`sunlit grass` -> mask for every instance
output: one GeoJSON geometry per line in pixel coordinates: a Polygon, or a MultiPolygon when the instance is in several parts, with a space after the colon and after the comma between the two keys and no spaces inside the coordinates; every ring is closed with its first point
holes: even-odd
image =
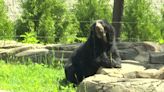
{"type": "Polygon", "coordinates": [[[2,61],[0,61],[0,90],[7,90],[13,92],[75,92],[75,88],[73,88],[71,84],[67,85],[62,85],[65,84],[61,81],[64,79],[64,72],[62,67],[52,68],[49,67],[45,65],[37,64],[24,65],[20,64],[11,64],[9,63],[7,64],[2,61]]]}

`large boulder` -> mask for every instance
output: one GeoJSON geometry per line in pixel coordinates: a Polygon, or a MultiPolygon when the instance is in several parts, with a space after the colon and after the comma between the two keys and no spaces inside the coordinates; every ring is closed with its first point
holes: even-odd
{"type": "Polygon", "coordinates": [[[151,53],[150,56],[150,63],[157,64],[164,64],[164,52],[159,52],[157,53],[151,53]]]}
{"type": "Polygon", "coordinates": [[[164,88],[164,66],[159,69],[146,69],[144,64],[143,66],[140,62],[130,60],[124,60],[121,69],[117,69],[113,68],[111,69],[107,68],[103,68],[98,71],[98,74],[94,74],[96,75],[84,79],[82,83],[80,83],[79,88],[78,86],[77,92],[163,92],[164,88]]]}
{"type": "Polygon", "coordinates": [[[97,74],[97,75],[87,78],[82,82],[77,90],[77,92],[163,92],[164,88],[164,80],[154,79],[137,78],[133,79],[122,78],[112,77],[106,76],[108,75],[97,74]]]}
{"type": "Polygon", "coordinates": [[[137,47],[139,47],[139,50],[146,51],[160,52],[162,51],[162,47],[158,44],[153,42],[119,42],[118,44],[117,42],[118,49],[122,50],[123,49],[135,48],[134,49],[137,47]]]}
{"type": "MultiPolygon", "coordinates": [[[[153,53],[155,54],[159,52],[162,52],[163,50],[161,46],[159,44],[151,42],[121,42],[117,44],[121,58],[123,59],[121,60],[134,60],[139,61],[143,63],[149,63],[150,61],[150,54],[153,53]]],[[[161,63],[161,60],[158,60],[160,61],[156,61],[159,62],[161,63]]]]}

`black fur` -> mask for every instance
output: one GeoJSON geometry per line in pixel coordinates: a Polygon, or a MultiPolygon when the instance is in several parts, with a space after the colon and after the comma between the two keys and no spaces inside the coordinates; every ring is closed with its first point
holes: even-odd
{"type": "Polygon", "coordinates": [[[100,67],[105,67],[109,68],[113,67],[120,68],[121,66],[121,61],[118,51],[117,53],[117,48],[115,42],[115,31],[113,27],[107,22],[104,20],[98,20],[91,26],[91,30],[90,35],[85,43],[81,46],[73,53],[68,62],[66,62],[65,67],[65,71],[66,79],[71,82],[75,84],[79,84],[84,78],[95,74],[100,67]],[[96,29],[96,23],[98,23],[102,25],[104,29],[105,37],[106,38],[100,38],[96,35],[100,35],[95,32],[96,29]]]}

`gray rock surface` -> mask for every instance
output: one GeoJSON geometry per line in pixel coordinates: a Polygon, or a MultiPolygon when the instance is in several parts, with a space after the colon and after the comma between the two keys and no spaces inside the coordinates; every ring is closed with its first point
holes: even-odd
{"type": "Polygon", "coordinates": [[[164,44],[162,44],[161,47],[162,48],[162,52],[164,52],[164,44]]]}
{"type": "Polygon", "coordinates": [[[80,43],[76,43],[78,44],[53,44],[45,45],[45,49],[46,48],[50,50],[59,50],[72,51],[79,47],[79,46],[83,44],[80,43]]]}
{"type": "Polygon", "coordinates": [[[159,64],[164,64],[164,52],[160,52],[158,53],[151,53],[150,56],[150,63],[159,64]]]}
{"type": "MultiPolygon", "coordinates": [[[[151,42],[140,42],[136,43],[132,42],[122,42],[117,44],[120,54],[121,58],[124,60],[134,60],[139,61],[143,63],[147,63],[150,62],[150,53],[154,52],[155,54],[159,52],[162,52],[163,51],[161,46],[158,44],[151,42]]],[[[162,64],[161,59],[160,61],[156,61],[160,63],[161,62],[162,64]]]]}
{"type": "Polygon", "coordinates": [[[159,44],[152,42],[119,42],[118,44],[117,42],[118,49],[122,50],[123,49],[127,49],[131,48],[135,49],[139,51],[148,51],[152,52],[150,51],[157,52],[161,52],[162,50],[161,46],[159,44]]]}
{"type": "MultiPolygon", "coordinates": [[[[22,57],[23,59],[26,58],[33,58],[33,59],[31,59],[36,61],[34,62],[37,62],[37,58],[41,58],[44,55],[39,53],[41,52],[36,52],[40,49],[41,49],[40,51],[43,49],[47,49],[49,51],[45,54],[48,56],[53,59],[54,58],[57,60],[67,61],[70,56],[75,49],[82,45],[81,43],[73,44],[49,44],[45,45],[39,44],[25,44],[14,41],[1,41],[0,39],[0,58],[3,59],[16,59],[22,57]],[[31,56],[26,54],[32,54],[30,55],[36,54],[38,54],[33,56],[31,56]],[[36,56],[36,58],[35,60],[34,57],[35,56],[36,56]]],[[[132,60],[139,61],[142,63],[150,63],[148,62],[162,64],[163,62],[163,54],[161,59],[161,55],[158,55],[162,50],[163,47],[155,43],[151,42],[142,42],[138,43],[130,42],[121,42],[117,44],[122,60],[132,60]]]]}
{"type": "Polygon", "coordinates": [[[154,79],[135,78],[135,79],[118,78],[116,77],[108,77],[107,75],[103,75],[99,74],[100,75],[97,75],[87,78],[82,82],[84,83],[81,83],[79,89],[78,87],[77,92],[163,92],[164,88],[164,80],[154,79]]]}
{"type": "Polygon", "coordinates": [[[129,60],[124,60],[121,69],[111,69],[103,68],[98,71],[98,74],[94,74],[96,75],[84,79],[82,83],[79,86],[77,90],[77,92],[163,92],[164,88],[164,66],[159,69],[147,69],[144,67],[145,66],[139,63],[141,62],[129,60]]]}

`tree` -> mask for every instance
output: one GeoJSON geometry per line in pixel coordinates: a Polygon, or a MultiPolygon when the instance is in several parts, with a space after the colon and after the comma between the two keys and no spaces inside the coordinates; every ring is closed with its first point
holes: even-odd
{"type": "Polygon", "coordinates": [[[94,20],[101,19],[105,19],[109,21],[111,21],[111,8],[108,4],[110,0],[78,0],[77,4],[75,4],[74,12],[75,12],[77,19],[80,23],[80,32],[78,34],[79,37],[84,37],[88,36],[89,32],[88,30],[90,29],[90,26],[94,20]]]}
{"type": "MultiPolygon", "coordinates": [[[[16,32],[18,36],[23,35],[28,32],[30,35],[30,32],[34,33],[35,31],[38,40],[40,40],[40,42],[49,43],[55,43],[61,41],[61,39],[67,35],[65,34],[75,36],[78,30],[76,29],[79,29],[75,26],[77,22],[75,17],[70,14],[68,14],[68,9],[67,11],[66,6],[64,0],[24,0],[26,1],[22,2],[23,14],[21,18],[21,19],[18,20],[16,26],[16,32]],[[72,28],[71,30],[69,29],[72,28]],[[73,26],[75,27],[72,27],[73,26]]],[[[63,41],[67,41],[67,39],[65,38],[66,40],[63,41]]],[[[22,40],[21,38],[20,40],[22,40]]]]}
{"type": "Polygon", "coordinates": [[[161,26],[161,33],[163,41],[164,39],[164,4],[160,7],[162,7],[161,10],[161,17],[162,15],[161,24],[160,22],[161,26]]]}
{"type": "Polygon", "coordinates": [[[7,10],[4,4],[4,1],[2,0],[0,0],[0,39],[12,39],[14,35],[13,28],[13,23],[9,20],[7,19],[9,19],[7,15],[7,10]]]}
{"type": "Polygon", "coordinates": [[[125,5],[126,5],[124,11],[123,21],[127,22],[122,24],[122,39],[130,41],[146,41],[144,40],[153,41],[158,41],[161,37],[160,27],[159,22],[160,22],[160,18],[158,14],[156,14],[151,5],[153,3],[149,0],[126,0],[125,5]]]}
{"type": "Polygon", "coordinates": [[[123,14],[123,12],[124,0],[114,0],[114,1],[113,13],[112,24],[116,30],[116,40],[118,41],[120,36],[121,22],[123,14]]]}

